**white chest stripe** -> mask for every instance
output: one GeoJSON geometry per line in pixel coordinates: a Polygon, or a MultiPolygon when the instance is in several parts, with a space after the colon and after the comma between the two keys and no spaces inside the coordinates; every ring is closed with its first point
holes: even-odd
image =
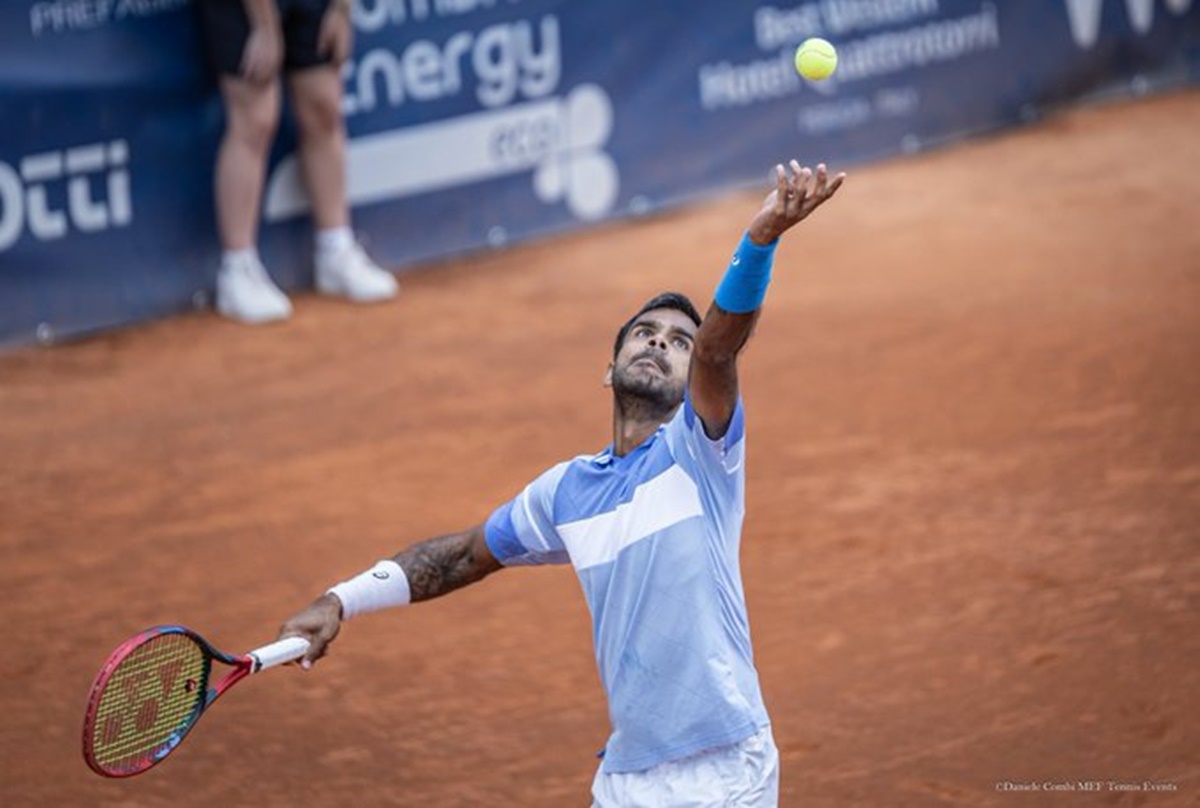
{"type": "Polygon", "coordinates": [[[613,511],[558,526],[558,531],[567,549],[574,567],[579,570],[613,561],[622,549],[661,530],[703,513],[697,486],[678,465],[637,487],[631,502],[620,505],[613,511]]]}

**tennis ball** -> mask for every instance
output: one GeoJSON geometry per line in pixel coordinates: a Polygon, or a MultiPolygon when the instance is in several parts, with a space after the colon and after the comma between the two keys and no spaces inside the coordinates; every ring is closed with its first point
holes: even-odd
{"type": "Polygon", "coordinates": [[[838,59],[836,50],[830,42],[822,38],[812,37],[802,42],[796,50],[794,59],[796,70],[804,77],[811,80],[823,80],[832,75],[836,68],[838,59]]]}

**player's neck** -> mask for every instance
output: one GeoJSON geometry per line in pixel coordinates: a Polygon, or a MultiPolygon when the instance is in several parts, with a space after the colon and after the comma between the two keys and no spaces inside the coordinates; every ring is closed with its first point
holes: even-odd
{"type": "Polygon", "coordinates": [[[657,407],[639,406],[629,406],[628,401],[625,406],[614,406],[613,431],[613,455],[620,457],[625,456],[643,443],[671,418],[676,408],[665,411],[657,407]]]}

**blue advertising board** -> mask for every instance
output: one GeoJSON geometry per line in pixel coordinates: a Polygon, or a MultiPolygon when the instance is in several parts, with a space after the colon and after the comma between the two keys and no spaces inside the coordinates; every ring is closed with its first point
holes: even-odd
{"type": "MultiPolygon", "coordinates": [[[[791,156],[845,165],[923,149],[948,140],[1035,119],[1041,110],[1099,93],[1140,93],[1196,82],[1200,75],[1200,3],[1184,0],[859,0],[637,2],[630,0],[356,0],[356,53],[343,69],[349,196],[356,228],[380,261],[393,269],[620,217],[638,216],[762,179],[764,166],[791,156]],[[827,38],[839,48],[839,71],[827,82],[807,82],[791,66],[794,47],[810,35],[827,38]]],[[[218,256],[212,207],[212,166],[223,123],[214,80],[204,67],[190,0],[10,0],[0,5],[0,321],[0,346],[55,339],[183,311],[212,293],[218,256]]],[[[294,137],[286,125],[276,143],[267,178],[260,249],[272,273],[285,289],[311,284],[311,238],[294,137]]]]}

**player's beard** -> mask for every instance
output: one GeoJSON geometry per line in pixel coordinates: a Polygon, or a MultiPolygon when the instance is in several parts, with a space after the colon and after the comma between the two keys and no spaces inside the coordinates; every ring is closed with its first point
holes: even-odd
{"type": "Polygon", "coordinates": [[[647,358],[644,354],[632,358],[628,364],[614,369],[612,383],[613,392],[619,412],[625,417],[641,420],[658,420],[664,422],[669,419],[683,399],[683,382],[669,376],[665,369],[663,376],[639,373],[634,366],[638,359],[647,358]]]}

